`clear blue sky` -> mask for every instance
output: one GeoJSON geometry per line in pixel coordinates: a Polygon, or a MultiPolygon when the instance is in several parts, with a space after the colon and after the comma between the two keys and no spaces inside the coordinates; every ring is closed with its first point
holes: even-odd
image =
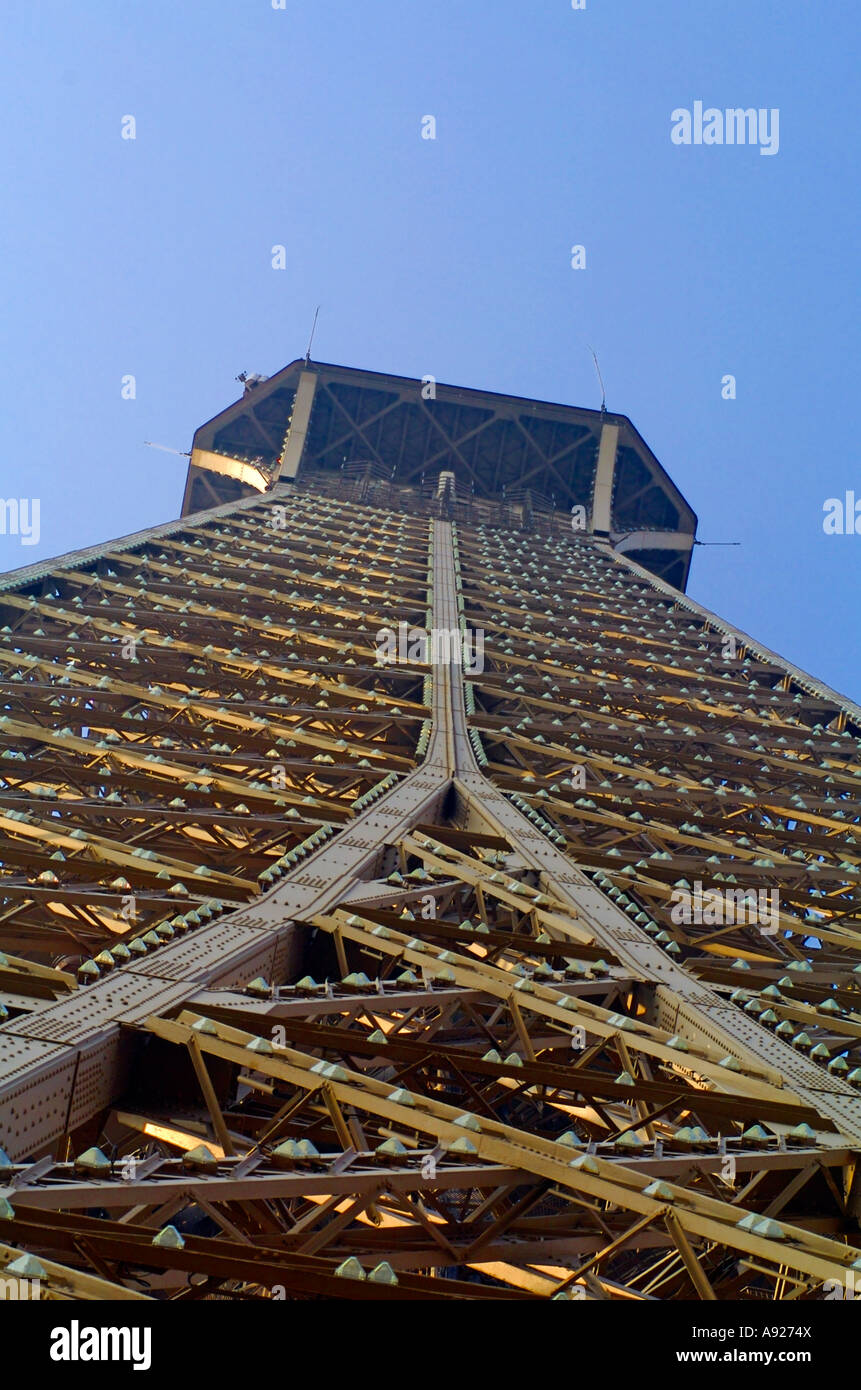
{"type": "Polygon", "coordinates": [[[31,0],[3,8],[1,57],[5,115],[0,132],[7,209],[2,260],[5,371],[0,496],[41,498],[40,544],[0,535],[2,570],[172,518],[179,510],[186,460],[143,447],[145,438],[186,450],[195,427],[235,398],[237,371],[273,372],[304,351],[315,304],[323,305],[313,356],[321,360],[594,407],[601,402],[587,343],[597,347],[611,409],[629,415],[698,513],[702,540],[741,540],[741,548],[696,549],[689,593],[848,695],[861,696],[857,609],[861,535],[825,536],[822,502],[861,485],[855,412],[859,376],[857,6],[849,0],[722,0],[591,0],[578,12],[566,0],[288,0],[280,11],[268,0],[31,0]],[[707,106],[780,109],[780,151],[764,157],[757,146],[674,146],[670,112],[700,100],[707,106]],[[271,269],[272,245],[287,246],[287,270],[271,269]],[[586,270],[570,268],[571,245],[586,245],[586,270]],[[422,116],[436,116],[437,140],[421,139],[422,116]],[[721,399],[721,378],[737,377],[737,400],[721,399]],[[136,376],[136,400],[121,399],[121,377],[136,376]],[[120,139],[123,116],[135,116],[137,139],[120,139]]]}

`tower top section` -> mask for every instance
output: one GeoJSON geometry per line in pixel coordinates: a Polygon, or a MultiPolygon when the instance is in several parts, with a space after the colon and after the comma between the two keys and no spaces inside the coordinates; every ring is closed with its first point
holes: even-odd
{"type": "Polygon", "coordinates": [[[243,396],[200,427],[194,437],[183,504],[183,515],[284,484],[329,492],[351,487],[372,488],[396,505],[421,506],[422,499],[439,498],[439,474],[447,474],[445,496],[490,523],[531,525],[544,514],[594,533],[679,588],[685,587],[697,525],[696,515],[630,420],[622,415],[438,383],[433,377],[415,379],[306,360],[297,359],[270,378],[242,373],[243,396]]]}

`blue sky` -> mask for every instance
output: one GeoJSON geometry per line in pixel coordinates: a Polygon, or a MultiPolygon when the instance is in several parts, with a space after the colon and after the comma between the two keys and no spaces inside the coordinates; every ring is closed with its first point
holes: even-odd
{"type": "Polygon", "coordinates": [[[40,543],[0,534],[2,570],[172,518],[180,507],[186,460],[144,447],[144,439],[187,450],[194,428],[236,397],[239,370],[273,372],[304,351],[315,306],[321,303],[316,359],[581,405],[601,404],[588,344],[597,347],[610,409],[629,415],[700,516],[701,540],[740,540],[739,548],[696,549],[689,593],[842,692],[861,697],[856,612],[861,535],[824,535],[823,501],[861,486],[853,409],[859,371],[856,63],[860,28],[852,4],[813,5],[807,0],[725,0],[719,7],[682,0],[590,0],[576,12],[568,0],[288,0],[210,0],[206,5],[163,0],[31,0],[3,14],[1,62],[6,114],[0,133],[7,203],[2,256],[4,355],[0,496],[41,498],[40,543]],[[670,139],[672,110],[707,106],[779,109],[779,153],[764,157],[757,146],[675,146],[670,139]],[[571,269],[572,244],[586,246],[586,269],[571,269]],[[271,248],[287,246],[286,270],[272,270],[271,248]],[[422,116],[436,117],[436,140],[421,139],[422,116]],[[736,376],[736,400],[721,399],[724,375],[736,376]],[[136,377],[136,399],[121,399],[123,375],[136,377]],[[121,139],[123,116],[135,116],[136,140],[121,139]]]}

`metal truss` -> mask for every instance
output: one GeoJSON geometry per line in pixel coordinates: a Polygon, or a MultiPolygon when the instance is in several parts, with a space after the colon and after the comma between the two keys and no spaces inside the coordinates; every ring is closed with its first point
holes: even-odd
{"type": "Polygon", "coordinates": [[[20,577],[2,590],[0,806],[2,925],[0,1060],[0,1265],[35,1260],[45,1297],[698,1300],[817,1298],[861,1269],[857,1148],[861,1140],[857,788],[858,710],[733,631],[596,538],[450,521],[443,504],[396,510],[288,486],[20,577]],[[485,667],[380,657],[379,631],[482,631],[485,667]],[[778,895],[769,920],[705,920],[743,889],[778,895]]]}

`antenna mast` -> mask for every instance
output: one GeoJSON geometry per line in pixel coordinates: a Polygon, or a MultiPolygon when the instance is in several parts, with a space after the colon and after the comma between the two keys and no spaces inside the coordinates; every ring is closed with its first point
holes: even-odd
{"type": "Polygon", "coordinates": [[[604,384],[599,365],[597,355],[594,349],[590,345],[589,349],[592,355],[601,390],[602,394],[601,413],[602,415],[606,413],[606,394],[604,384]]]}
{"type": "Polygon", "coordinates": [[[310,362],[310,354],[317,323],[319,312],[321,306],[318,305],[315,310],[311,332],[304,360],[306,367],[310,362]]]}

